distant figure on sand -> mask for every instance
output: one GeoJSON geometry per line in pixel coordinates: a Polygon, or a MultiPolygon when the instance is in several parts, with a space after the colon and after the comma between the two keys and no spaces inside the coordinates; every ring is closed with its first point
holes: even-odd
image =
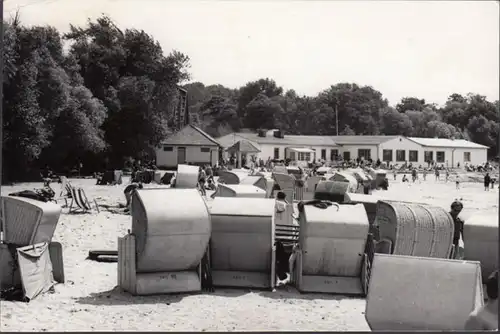
{"type": "Polygon", "coordinates": [[[205,183],[207,175],[206,176],[205,168],[206,167],[202,166],[199,171],[198,185],[201,193],[204,196],[206,196],[205,183]]]}
{"type": "Polygon", "coordinates": [[[428,170],[424,169],[423,174],[423,180],[426,181],[427,171],[428,170]]]}
{"type": "Polygon", "coordinates": [[[396,180],[397,176],[397,172],[395,168],[394,167],[393,172],[394,180],[396,180]]]}
{"type": "Polygon", "coordinates": [[[448,182],[450,174],[449,170],[447,169],[446,168],[445,181],[446,182],[448,182]]]}
{"type": "Polygon", "coordinates": [[[406,174],[404,174],[402,180],[403,184],[405,182],[409,182],[408,178],[407,178],[406,174]]]}
{"type": "Polygon", "coordinates": [[[125,207],[127,212],[130,208],[131,200],[133,192],[138,189],[143,189],[143,187],[142,183],[138,182],[139,183],[132,183],[126,186],[124,190],[124,193],[126,201],[125,207]]]}
{"type": "Polygon", "coordinates": [[[436,167],[435,172],[435,181],[439,181],[440,174],[438,169],[436,167]]]}
{"type": "Polygon", "coordinates": [[[417,174],[417,170],[415,169],[413,169],[412,172],[412,182],[415,183],[415,182],[418,178],[417,174]]]}
{"type": "Polygon", "coordinates": [[[478,331],[484,330],[493,331],[498,331],[498,276],[499,272],[496,269],[488,278],[486,285],[486,290],[488,297],[488,301],[481,307],[471,312],[465,324],[465,330],[478,331]]]}
{"type": "Polygon", "coordinates": [[[486,173],[486,175],[484,177],[484,185],[485,191],[489,191],[490,181],[491,183],[491,178],[489,174],[490,173],[486,173]]]}
{"type": "Polygon", "coordinates": [[[456,185],[456,189],[459,189],[460,187],[460,180],[459,175],[456,175],[456,182],[455,180],[456,185]]]}

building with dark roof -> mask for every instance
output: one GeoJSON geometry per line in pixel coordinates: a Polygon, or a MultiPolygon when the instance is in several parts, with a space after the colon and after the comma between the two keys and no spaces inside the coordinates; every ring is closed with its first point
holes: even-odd
{"type": "Polygon", "coordinates": [[[220,143],[215,139],[199,128],[192,125],[188,125],[161,142],[159,146],[156,150],[156,164],[158,167],[169,168],[175,167],[179,164],[192,163],[190,164],[201,165],[209,164],[212,166],[217,163],[219,156],[220,143]]]}

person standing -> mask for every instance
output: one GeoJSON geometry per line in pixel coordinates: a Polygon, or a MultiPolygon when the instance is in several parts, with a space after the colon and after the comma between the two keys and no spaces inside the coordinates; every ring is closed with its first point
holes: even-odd
{"type": "Polygon", "coordinates": [[[463,209],[463,205],[460,201],[456,200],[451,204],[451,209],[450,214],[454,222],[454,226],[453,249],[453,253],[452,255],[454,259],[463,259],[463,236],[464,222],[459,216],[459,215],[463,209]]]}
{"type": "Polygon", "coordinates": [[[484,177],[484,185],[485,191],[489,191],[489,187],[491,182],[491,178],[489,174],[490,173],[486,173],[486,175],[484,177]]]}
{"type": "Polygon", "coordinates": [[[202,196],[206,196],[206,191],[205,187],[206,175],[205,168],[206,167],[202,166],[199,171],[198,185],[202,196]]]}
{"type": "Polygon", "coordinates": [[[138,189],[143,189],[143,184],[140,182],[135,182],[126,186],[124,190],[124,195],[126,200],[125,209],[126,212],[130,210],[130,206],[133,193],[138,189]]]}

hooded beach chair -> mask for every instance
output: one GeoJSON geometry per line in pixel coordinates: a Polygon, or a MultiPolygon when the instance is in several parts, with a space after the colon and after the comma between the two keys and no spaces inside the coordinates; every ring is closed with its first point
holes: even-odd
{"type": "MultiPolygon", "coordinates": [[[[91,212],[93,209],[83,189],[81,188],[77,188],[71,187],[71,203],[69,209],[69,213],[80,212],[91,212]]],[[[95,206],[95,209],[99,212],[99,208],[97,203],[95,199],[92,200],[95,206]]]]}
{"type": "Polygon", "coordinates": [[[483,290],[480,263],[476,261],[466,261],[423,257],[375,254],[372,266],[371,276],[366,303],[365,318],[372,331],[458,331],[463,330],[470,313],[483,305],[483,290]]]}
{"type": "Polygon", "coordinates": [[[207,251],[211,233],[211,219],[205,201],[195,189],[176,189],[155,188],[151,189],[140,189],[134,192],[131,204],[132,224],[132,229],[128,235],[118,239],[118,286],[134,295],[147,295],[173,293],[200,292],[203,288],[205,274],[209,275],[207,251]]]}
{"type": "MultiPolygon", "coordinates": [[[[369,236],[369,223],[365,208],[362,204],[350,205],[340,205],[332,202],[315,200],[299,203],[299,241],[298,246],[294,251],[294,269],[291,274],[294,278],[294,283],[297,289],[301,292],[330,293],[339,294],[362,295],[366,294],[369,276],[371,254],[366,253],[369,236]]],[[[373,248],[368,247],[369,252],[373,254],[373,248]]]]}

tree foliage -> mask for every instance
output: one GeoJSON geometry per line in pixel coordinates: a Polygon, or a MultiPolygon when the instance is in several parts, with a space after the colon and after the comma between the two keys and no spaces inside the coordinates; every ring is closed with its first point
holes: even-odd
{"type": "MultiPolygon", "coordinates": [[[[106,168],[121,168],[124,161],[150,154],[157,144],[173,131],[173,113],[177,103],[178,85],[189,79],[189,57],[177,51],[166,54],[155,38],[143,30],[118,28],[109,17],[103,16],[95,20],[89,20],[85,26],[71,26],[69,32],[63,36],[55,28],[48,26],[27,27],[22,25],[17,17],[5,26],[4,43],[4,179],[17,180],[32,172],[37,175],[40,167],[48,163],[58,171],[69,170],[81,161],[88,172],[106,168]],[[66,42],[70,48],[62,47],[66,42]]],[[[426,137],[465,138],[490,147],[489,154],[498,155],[499,101],[489,101],[480,94],[451,94],[443,106],[430,105],[423,98],[406,96],[392,108],[381,92],[373,87],[344,82],[335,84],[314,96],[301,96],[292,89],[286,91],[271,78],[261,78],[234,89],[215,84],[206,86],[199,81],[183,85],[188,92],[188,110],[192,121],[213,136],[220,136],[244,129],[262,129],[281,128],[285,133],[307,135],[400,135],[426,137]]]]}

